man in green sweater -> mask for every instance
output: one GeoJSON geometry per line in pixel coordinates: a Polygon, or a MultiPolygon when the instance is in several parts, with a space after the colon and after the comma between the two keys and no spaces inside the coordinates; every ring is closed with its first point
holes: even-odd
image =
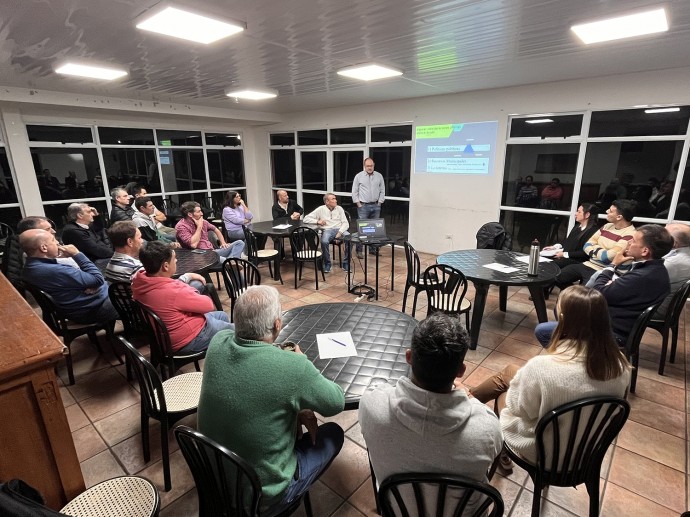
{"type": "Polygon", "coordinates": [[[324,378],[297,346],[295,352],[283,350],[272,344],[280,331],[282,318],[278,290],[269,286],[252,286],[238,298],[234,313],[235,331],[222,331],[215,335],[207,351],[198,414],[198,430],[238,454],[252,465],[261,480],[263,494],[261,510],[286,506],[303,495],[328,467],[343,446],[344,434],[342,428],[333,422],[318,426],[314,412],[331,417],[344,409],[344,393],[338,385],[324,378]],[[306,426],[307,432],[300,437],[302,425],[306,426]]]}

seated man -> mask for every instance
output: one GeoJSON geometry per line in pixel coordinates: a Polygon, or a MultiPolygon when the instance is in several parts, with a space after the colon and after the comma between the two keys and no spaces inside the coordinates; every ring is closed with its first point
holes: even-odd
{"type": "Polygon", "coordinates": [[[572,264],[564,266],[555,280],[556,285],[561,289],[579,281],[585,285],[595,272],[600,271],[610,264],[617,254],[621,253],[636,231],[631,222],[634,216],[634,204],[628,200],[616,200],[606,212],[607,216],[607,223],[600,229],[585,243],[583,250],[589,256],[589,260],[581,264],[572,264]]]}
{"type": "MultiPolygon", "coordinates": [[[[613,258],[611,265],[602,270],[596,279],[592,288],[603,293],[608,305],[614,336],[619,345],[623,346],[638,316],[648,307],[665,299],[670,292],[670,284],[669,275],[663,263],[662,257],[672,250],[673,239],[667,230],[657,225],[649,224],[641,226],[634,234],[631,241],[613,258]],[[632,263],[625,274],[619,276],[618,267],[626,263],[632,263]]],[[[542,346],[547,347],[558,322],[547,322],[536,325],[535,334],[542,346]]]]}
{"type": "Polygon", "coordinates": [[[73,245],[61,246],[53,234],[41,229],[29,229],[20,234],[20,244],[27,256],[22,273],[23,281],[37,287],[49,294],[53,299],[56,305],[69,319],[79,323],[90,323],[114,321],[120,317],[108,298],[108,287],[104,277],[95,265],[73,245]],[[61,264],[56,260],[59,255],[73,258],[79,267],[75,268],[69,265],[61,264]]]}
{"type": "Polygon", "coordinates": [[[179,244],[176,242],[175,233],[171,234],[165,233],[160,231],[158,224],[155,218],[155,207],[151,199],[145,196],[140,196],[135,199],[134,205],[136,209],[132,218],[134,222],[140,230],[142,234],[142,238],[147,241],[162,240],[175,243],[173,247],[179,247],[179,244]]]}
{"type": "Polygon", "coordinates": [[[660,306],[654,316],[654,319],[664,319],[670,304],[671,299],[677,290],[681,288],[686,281],[690,279],[690,225],[682,223],[671,223],[666,226],[666,230],[672,235],[674,242],[673,248],[668,254],[664,255],[664,265],[668,272],[670,281],[670,294],[660,306]]]}
{"type": "Polygon", "coordinates": [[[213,336],[221,330],[235,328],[223,311],[214,311],[214,305],[209,297],[201,295],[191,286],[173,279],[176,272],[176,262],[175,251],[168,245],[161,241],[153,241],[140,249],[139,256],[145,270],[136,274],[132,282],[132,290],[133,298],[155,312],[165,324],[169,333],[173,351],[183,354],[189,354],[206,350],[213,336]]]}
{"type": "MultiPolygon", "coordinates": [[[[57,235],[51,220],[43,216],[28,216],[20,220],[17,226],[17,233],[15,237],[17,246],[19,246],[18,236],[27,230],[32,229],[39,229],[50,232],[53,235],[57,235]]],[[[79,267],[72,257],[64,257],[60,256],[55,260],[59,263],[66,264],[79,269],[79,267]]],[[[22,268],[23,266],[23,260],[22,262],[22,268]]]]}
{"type": "MultiPolygon", "coordinates": [[[[109,236],[116,250],[105,269],[104,276],[110,282],[131,282],[135,275],[143,266],[138,257],[143,244],[141,231],[135,225],[133,221],[118,221],[112,225],[108,231],[109,236]]],[[[210,296],[217,311],[222,311],[222,305],[214,285],[210,282],[206,284],[206,280],[202,275],[195,273],[187,273],[180,276],[178,280],[190,285],[200,293],[210,296]]]]}
{"type": "Polygon", "coordinates": [[[293,220],[299,220],[300,216],[304,213],[304,209],[293,200],[289,198],[287,192],[284,190],[278,190],[276,194],[277,195],[277,199],[272,208],[272,217],[274,220],[279,218],[288,217],[293,220]]]}
{"type": "Polygon", "coordinates": [[[200,204],[192,201],[181,204],[180,209],[183,217],[177,224],[175,228],[177,232],[177,238],[182,247],[189,249],[209,250],[213,250],[219,255],[221,263],[227,258],[240,258],[245,246],[244,241],[236,241],[230,244],[226,243],[220,230],[204,219],[200,204]],[[208,237],[208,231],[214,232],[220,244],[220,248],[214,250],[214,248],[208,237]]]}
{"type": "Polygon", "coordinates": [[[110,258],[114,251],[107,237],[103,231],[96,231],[93,226],[94,217],[98,215],[97,210],[85,203],[72,203],[67,210],[67,217],[69,221],[64,227],[62,237],[64,243],[73,245],[84,253],[90,260],[95,262],[110,258]]]}
{"type": "Polygon", "coordinates": [[[344,409],[344,393],[338,385],[324,378],[299,348],[294,352],[282,350],[272,344],[280,332],[282,316],[278,290],[269,286],[252,286],[237,299],[234,312],[235,332],[221,332],[213,340],[206,357],[198,415],[198,428],[200,432],[237,453],[255,469],[262,483],[262,511],[269,507],[275,510],[288,505],[305,493],[331,463],[344,444],[343,428],[332,422],[317,426],[314,410],[324,416],[334,416],[344,409]],[[305,424],[308,432],[295,441],[296,432],[301,433],[301,424],[305,424]]]}
{"type": "MultiPolygon", "coordinates": [[[[329,248],[329,244],[335,239],[339,239],[342,235],[348,234],[349,222],[342,207],[337,205],[337,199],[335,195],[331,193],[326,193],[323,198],[325,204],[304,217],[304,223],[317,224],[322,228],[321,239],[321,246],[324,263],[324,273],[331,273],[331,260],[329,248]]],[[[349,266],[350,246],[346,245],[342,267],[345,271],[349,271],[349,266]]]]}
{"type": "Polygon", "coordinates": [[[363,394],[359,408],[359,419],[363,436],[366,441],[372,466],[379,482],[396,473],[436,473],[461,474],[482,482],[487,482],[487,471],[501,450],[503,442],[499,420],[489,408],[477,400],[469,397],[464,389],[454,389],[454,379],[463,375],[465,371],[464,358],[469,346],[469,336],[457,317],[436,313],[422,321],[413,333],[411,347],[406,352],[407,361],[411,366],[411,376],[400,378],[395,386],[384,384],[363,394]]]}
{"type": "Polygon", "coordinates": [[[110,216],[110,222],[111,224],[118,221],[125,221],[132,220],[134,214],[134,210],[130,204],[130,197],[126,190],[118,187],[111,190],[111,196],[113,203],[113,207],[110,216]]]}
{"type": "MultiPolygon", "coordinates": [[[[164,225],[163,223],[167,220],[166,214],[157,209],[154,204],[153,213],[153,218],[156,223],[157,230],[170,239],[175,240],[175,229],[164,225]]],[[[135,184],[130,184],[127,188],[128,192],[135,200],[140,197],[148,197],[147,190],[139,185],[135,184]]]]}

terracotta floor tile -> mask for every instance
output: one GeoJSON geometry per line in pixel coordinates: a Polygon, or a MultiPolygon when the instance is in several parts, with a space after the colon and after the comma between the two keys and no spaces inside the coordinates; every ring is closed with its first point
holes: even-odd
{"type": "Polygon", "coordinates": [[[686,444],[685,440],[650,427],[628,420],[618,437],[617,446],[685,473],[685,448],[686,444]]]}
{"type": "Polygon", "coordinates": [[[347,503],[345,503],[332,514],[332,517],[363,517],[363,514],[354,507],[347,503]]]}
{"type": "MultiPolygon", "coordinates": [[[[512,508],[511,517],[527,517],[531,516],[531,511],[533,499],[533,493],[525,489],[524,488],[512,508]]],[[[541,508],[540,517],[570,517],[576,515],[547,500],[542,497],[541,502],[541,508]]]]}
{"type": "Polygon", "coordinates": [[[64,408],[70,406],[76,403],[74,398],[69,391],[69,389],[62,384],[59,388],[60,394],[64,408]]]}
{"type": "MultiPolygon", "coordinates": [[[[554,486],[548,487],[542,492],[542,497],[566,510],[567,510],[581,517],[587,517],[589,513],[590,498],[585,485],[582,484],[576,487],[558,487],[554,486]]],[[[601,504],[602,497],[604,492],[605,480],[600,479],[600,491],[599,504],[601,504]]],[[[530,479],[526,488],[533,490],[530,479]]]]}
{"type": "Polygon", "coordinates": [[[544,350],[540,345],[530,344],[514,339],[509,336],[496,348],[496,351],[522,359],[526,361],[540,354],[544,350]]]}
{"type": "Polygon", "coordinates": [[[145,477],[154,483],[158,488],[160,492],[162,507],[177,499],[195,487],[194,481],[190,471],[181,451],[178,450],[170,455],[170,466],[172,486],[171,490],[168,492],[163,491],[164,486],[162,461],[158,461],[137,474],[145,477]]]}
{"type": "MultiPolygon", "coordinates": [[[[150,450],[151,458],[149,462],[144,461],[141,435],[140,433],[125,440],[112,447],[113,452],[129,474],[134,474],[151,465],[162,458],[161,450],[160,429],[160,425],[155,421],[150,427],[150,450]]],[[[172,431],[168,433],[168,441],[170,454],[179,449],[177,442],[172,431]]]]}
{"type": "Polygon", "coordinates": [[[534,335],[534,329],[522,326],[517,326],[509,335],[508,337],[513,339],[527,343],[532,345],[536,345],[540,346],[534,335]]]}
{"type": "Polygon", "coordinates": [[[480,345],[479,344],[475,350],[468,350],[465,357],[465,360],[476,364],[481,364],[492,351],[493,350],[480,345]]]}
{"type": "Polygon", "coordinates": [[[670,365],[667,363],[663,377],[658,375],[658,362],[648,361],[644,359],[640,359],[639,364],[640,370],[637,377],[643,377],[674,386],[685,389],[685,367],[677,365],[670,365]]]}
{"type": "Polygon", "coordinates": [[[683,473],[644,457],[633,453],[619,447],[614,456],[609,477],[609,481],[623,487],[657,503],[672,509],[679,513],[685,511],[685,494],[684,485],[687,478],[683,473]]]}
{"type": "Polygon", "coordinates": [[[120,390],[114,393],[105,393],[83,400],[80,404],[87,416],[94,422],[102,419],[120,410],[140,402],[141,398],[139,394],[134,389],[127,385],[120,390]]]}
{"type": "Polygon", "coordinates": [[[631,406],[631,411],[629,419],[684,439],[686,435],[686,431],[685,412],[671,409],[635,396],[631,394],[628,399],[631,406]]]}
{"type": "Polygon", "coordinates": [[[651,516],[658,517],[677,517],[678,513],[641,496],[634,492],[625,489],[609,481],[605,492],[601,511],[601,515],[607,517],[651,516]]]}
{"type": "Polygon", "coordinates": [[[85,426],[90,424],[90,422],[86,415],[78,404],[74,404],[65,408],[65,411],[67,418],[70,430],[73,432],[84,427],[85,426]]]}
{"type": "Polygon", "coordinates": [[[499,322],[490,318],[486,318],[482,320],[481,331],[485,330],[491,332],[505,336],[508,336],[514,329],[516,325],[512,323],[503,322],[499,322]]]}
{"type": "Polygon", "coordinates": [[[496,374],[496,370],[491,370],[482,366],[477,366],[471,374],[463,378],[463,385],[470,387],[476,387],[487,379],[496,374]]]}
{"type": "MultiPolygon", "coordinates": [[[[328,516],[333,514],[333,512],[343,504],[344,500],[333,491],[321,482],[317,481],[309,490],[313,516],[328,516]]],[[[307,517],[302,503],[299,508],[293,515],[296,517],[307,517]]]]}
{"type": "Polygon", "coordinates": [[[108,449],[80,463],[81,468],[85,483],[86,489],[102,481],[126,474],[115,458],[108,449]]]}
{"type": "Polygon", "coordinates": [[[362,447],[366,449],[366,443],[362,435],[361,428],[360,424],[358,422],[350,428],[345,434],[349,438],[362,447]]]}
{"type": "Polygon", "coordinates": [[[107,449],[107,447],[93,425],[88,425],[73,432],[72,436],[77,454],[78,460],[81,462],[107,449]]]}
{"type": "Polygon", "coordinates": [[[673,409],[682,411],[685,405],[686,395],[685,389],[669,385],[654,379],[650,379],[646,377],[638,376],[638,379],[635,392],[633,395],[647,400],[673,409]]]}
{"type": "Polygon", "coordinates": [[[500,371],[508,365],[514,365],[521,366],[525,364],[525,360],[506,354],[497,351],[493,351],[482,363],[482,367],[498,371],[500,371]]]}
{"type": "Polygon", "coordinates": [[[121,376],[115,368],[108,368],[108,369],[83,375],[79,382],[67,389],[78,403],[88,398],[105,393],[108,394],[123,388],[127,385],[127,381],[125,377],[121,376]]]}
{"type": "Polygon", "coordinates": [[[199,513],[197,492],[195,488],[180,497],[166,505],[160,512],[160,517],[198,517],[199,513]]]}
{"type": "Polygon", "coordinates": [[[325,417],[317,413],[317,417],[320,421],[325,422],[335,422],[346,432],[353,426],[357,423],[358,417],[357,410],[348,410],[331,417],[325,417]]]}
{"type": "Polygon", "coordinates": [[[321,477],[321,481],[340,496],[347,499],[370,475],[370,471],[367,451],[351,440],[346,438],[342,449],[329,468],[321,477]]]}
{"type": "Polygon", "coordinates": [[[512,507],[517,499],[522,488],[522,486],[507,478],[501,475],[497,472],[489,483],[500,492],[504,502],[505,515],[508,515],[512,507]]]}
{"type": "Polygon", "coordinates": [[[478,342],[478,346],[482,346],[486,348],[495,349],[504,340],[506,336],[487,331],[482,328],[479,337],[478,342]]]}

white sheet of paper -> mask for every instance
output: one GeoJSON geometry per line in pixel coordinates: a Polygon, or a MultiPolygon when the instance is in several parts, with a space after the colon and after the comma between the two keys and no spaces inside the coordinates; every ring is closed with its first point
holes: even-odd
{"type": "MultiPolygon", "coordinates": [[[[526,264],[529,264],[529,256],[522,256],[515,259],[526,264]]],[[[543,256],[539,258],[539,262],[550,262],[553,260],[543,257],[543,256]]]]}
{"type": "Polygon", "coordinates": [[[339,333],[317,334],[317,343],[319,351],[319,358],[324,359],[346,357],[358,355],[350,332],[337,332],[339,333]]]}
{"type": "Polygon", "coordinates": [[[281,230],[290,228],[292,226],[289,224],[282,224],[274,226],[271,228],[281,230]]]}
{"type": "Polygon", "coordinates": [[[518,269],[518,268],[507,266],[503,264],[497,263],[490,263],[482,266],[496,271],[498,271],[504,273],[511,273],[519,270],[518,269]]]}

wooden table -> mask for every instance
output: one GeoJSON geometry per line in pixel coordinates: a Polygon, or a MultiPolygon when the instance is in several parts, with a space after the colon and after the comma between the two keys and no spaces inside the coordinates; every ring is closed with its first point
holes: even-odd
{"type": "Polygon", "coordinates": [[[405,350],[410,346],[412,334],[418,323],[414,318],[398,311],[373,305],[352,303],[330,303],[302,306],[285,312],[283,316],[283,326],[276,343],[291,341],[298,344],[303,352],[324,376],[340,385],[345,393],[345,409],[357,409],[362,394],[371,384],[386,383],[395,384],[398,378],[408,375],[408,365],[405,358],[405,350]],[[316,334],[346,331],[351,333],[358,355],[344,358],[319,359],[316,334]]]}
{"type": "Polygon", "coordinates": [[[477,345],[488,291],[491,284],[499,286],[500,292],[500,310],[506,312],[507,286],[527,286],[531,294],[539,322],[548,322],[543,287],[551,283],[560,270],[558,266],[552,262],[540,262],[537,276],[527,276],[527,263],[517,260],[527,255],[510,251],[500,250],[481,250],[471,249],[447,252],[438,256],[437,263],[449,265],[461,271],[467,279],[473,282],[476,291],[470,331],[471,339],[471,348],[475,349],[477,345]],[[516,268],[517,272],[503,273],[484,266],[493,263],[497,263],[516,268]]]}
{"type": "Polygon", "coordinates": [[[20,478],[38,490],[51,508],[58,510],[69,501],[84,491],[85,486],[68,423],[54,370],[55,363],[63,359],[64,345],[12,286],[4,276],[0,273],[0,317],[3,323],[3,345],[0,357],[0,413],[3,417],[0,421],[0,441],[2,445],[0,456],[0,480],[5,481],[14,478],[20,478]]]}

